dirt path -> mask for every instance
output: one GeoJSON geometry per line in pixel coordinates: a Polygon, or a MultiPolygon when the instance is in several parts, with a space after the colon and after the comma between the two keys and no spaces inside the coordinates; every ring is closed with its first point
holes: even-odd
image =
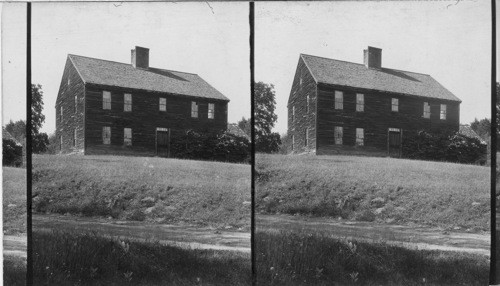
{"type": "Polygon", "coordinates": [[[141,241],[158,241],[163,244],[174,245],[187,248],[226,250],[246,252],[250,252],[250,232],[224,231],[219,231],[213,228],[189,226],[149,224],[142,222],[121,221],[93,218],[56,215],[47,215],[33,214],[32,219],[32,226],[34,230],[47,231],[60,230],[86,232],[91,231],[103,236],[115,237],[126,239],[141,241]]]}
{"type": "Polygon", "coordinates": [[[426,249],[436,249],[446,251],[458,251],[490,255],[490,239],[491,237],[489,233],[479,234],[459,232],[447,232],[438,228],[434,228],[411,226],[387,225],[365,222],[338,221],[333,219],[323,218],[313,218],[301,216],[279,215],[256,215],[256,231],[298,230],[320,232],[336,237],[360,240],[361,241],[383,241],[393,245],[401,245],[409,248],[426,249]]]}
{"type": "Polygon", "coordinates": [[[7,256],[13,256],[18,257],[27,258],[27,239],[26,235],[17,236],[11,235],[4,235],[3,238],[3,253],[4,257],[7,256]]]}

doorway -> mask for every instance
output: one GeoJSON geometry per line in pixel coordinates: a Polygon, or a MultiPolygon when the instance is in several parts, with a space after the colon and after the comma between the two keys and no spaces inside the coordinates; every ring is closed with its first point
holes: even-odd
{"type": "Polygon", "coordinates": [[[388,131],[388,155],[391,157],[401,158],[402,154],[402,130],[398,128],[389,128],[388,131]]]}
{"type": "Polygon", "coordinates": [[[156,155],[160,157],[170,157],[170,132],[168,128],[157,128],[156,131],[156,155]]]}

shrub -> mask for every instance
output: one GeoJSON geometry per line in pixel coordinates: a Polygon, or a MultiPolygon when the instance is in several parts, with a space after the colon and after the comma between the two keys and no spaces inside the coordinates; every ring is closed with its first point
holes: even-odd
{"type": "Polygon", "coordinates": [[[18,167],[22,165],[23,161],[23,150],[22,146],[10,139],[3,139],[3,165],[6,166],[13,166],[18,167]]]}

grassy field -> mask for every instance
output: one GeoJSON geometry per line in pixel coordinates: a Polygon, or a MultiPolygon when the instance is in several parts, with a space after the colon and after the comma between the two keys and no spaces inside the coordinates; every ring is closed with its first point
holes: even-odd
{"type": "Polygon", "coordinates": [[[22,168],[7,167],[3,167],[3,228],[4,234],[8,235],[13,234],[26,233],[26,201],[27,197],[26,182],[26,169],[22,168]]]}
{"type": "Polygon", "coordinates": [[[251,285],[251,277],[250,254],[237,252],[206,250],[193,250],[161,245],[153,242],[147,243],[132,242],[99,237],[93,234],[83,233],[79,234],[63,232],[43,232],[33,231],[33,273],[34,285],[251,285]]]}
{"type": "Polygon", "coordinates": [[[90,216],[111,217],[117,219],[143,221],[158,223],[185,223],[223,227],[232,227],[248,230],[250,226],[250,186],[251,174],[249,165],[213,162],[139,157],[97,156],[54,156],[49,155],[39,156],[33,155],[33,193],[35,197],[33,201],[33,211],[90,216]]]}
{"type": "Polygon", "coordinates": [[[381,243],[365,243],[336,239],[316,233],[284,232],[257,232],[255,236],[256,242],[255,247],[257,271],[257,285],[424,285],[488,285],[489,260],[486,256],[449,252],[414,250],[392,246],[381,243]]]}
{"type": "Polygon", "coordinates": [[[293,156],[256,154],[256,212],[271,214],[280,213],[338,217],[362,221],[372,221],[402,224],[414,223],[422,225],[439,226],[447,229],[459,227],[463,230],[476,231],[490,231],[490,171],[489,167],[448,163],[385,158],[342,156],[293,156]]]}

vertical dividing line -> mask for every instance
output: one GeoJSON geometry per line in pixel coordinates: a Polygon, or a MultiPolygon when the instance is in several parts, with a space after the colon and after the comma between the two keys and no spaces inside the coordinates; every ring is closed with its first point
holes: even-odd
{"type": "Polygon", "coordinates": [[[26,62],[27,66],[26,69],[27,73],[26,84],[26,133],[26,166],[27,176],[26,178],[27,182],[26,186],[27,204],[27,256],[26,279],[27,285],[33,285],[33,273],[32,239],[32,200],[31,202],[32,194],[32,137],[31,130],[32,126],[31,119],[31,105],[32,101],[31,90],[31,3],[27,1],[27,39],[26,62]]]}
{"type": "Polygon", "coordinates": [[[250,73],[251,105],[251,207],[251,269],[252,285],[256,285],[256,266],[255,243],[255,239],[254,235],[255,231],[255,137],[254,126],[255,122],[254,115],[254,90],[255,86],[254,69],[254,3],[249,1],[249,10],[250,38],[249,37],[250,45],[250,73]]]}
{"type": "Polygon", "coordinates": [[[491,54],[492,56],[491,61],[492,65],[491,70],[491,86],[492,90],[491,95],[491,110],[492,114],[491,127],[490,153],[491,159],[491,178],[490,176],[491,184],[491,229],[490,264],[490,285],[496,285],[500,283],[500,272],[497,265],[498,256],[497,253],[497,236],[496,207],[496,166],[497,162],[496,158],[497,146],[497,119],[496,106],[497,102],[496,89],[496,9],[495,0],[492,0],[491,10],[492,14],[492,39],[491,54]]]}

